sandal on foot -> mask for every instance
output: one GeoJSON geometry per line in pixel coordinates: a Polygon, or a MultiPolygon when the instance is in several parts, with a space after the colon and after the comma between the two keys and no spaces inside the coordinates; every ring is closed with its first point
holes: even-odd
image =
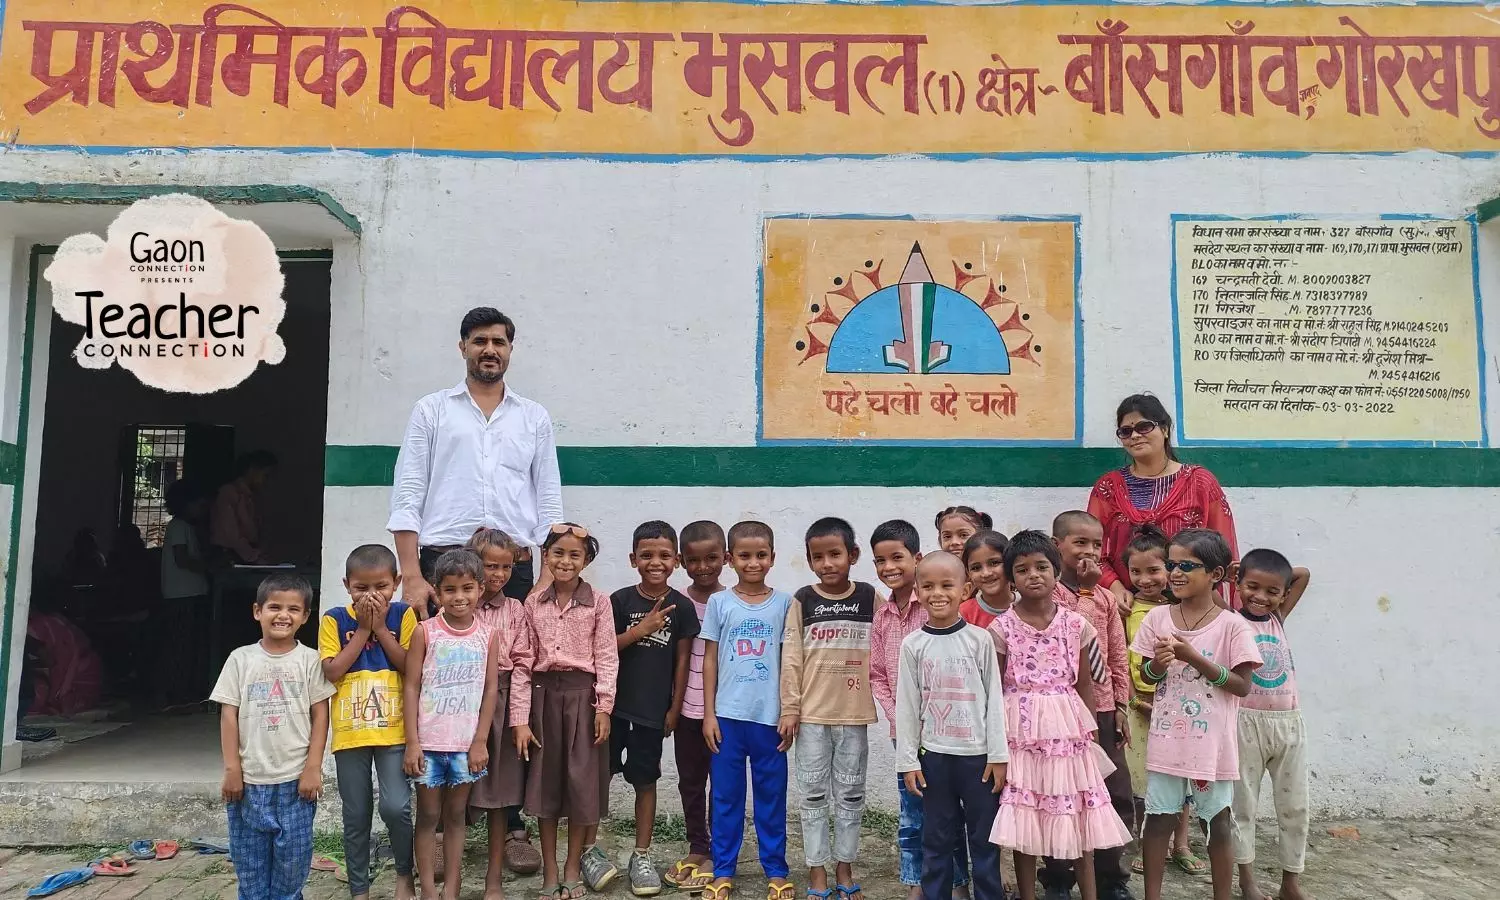
{"type": "Polygon", "coordinates": [[[816,898],[819,900],[826,900],[833,894],[833,889],[831,888],[821,890],[815,889],[809,886],[806,890],[807,897],[811,899],[816,898]]]}
{"type": "Polygon", "coordinates": [[[68,888],[84,883],[94,877],[94,873],[91,868],[82,867],[67,870],[50,875],[37,885],[29,890],[26,896],[32,898],[50,896],[68,888]]]}
{"type": "Polygon", "coordinates": [[[1207,872],[1207,866],[1189,849],[1178,849],[1171,854],[1171,861],[1189,875],[1201,876],[1207,872]]]}
{"type": "Polygon", "coordinates": [[[841,900],[863,900],[862,890],[858,882],[848,886],[836,884],[834,889],[839,893],[841,900]]]}
{"type": "Polygon", "coordinates": [[[582,881],[572,882],[563,881],[560,885],[558,891],[558,897],[562,900],[583,900],[587,893],[584,883],[582,881]]]}
{"type": "Polygon", "coordinates": [[[694,867],[691,876],[678,885],[679,890],[689,893],[701,893],[715,878],[711,864],[704,867],[694,867]]]}
{"type": "Polygon", "coordinates": [[[680,860],[672,865],[662,876],[664,883],[674,887],[681,887],[682,883],[693,877],[701,868],[696,864],[690,863],[685,860],[680,860]]]}
{"type": "Polygon", "coordinates": [[[701,896],[701,900],[727,900],[732,892],[734,887],[733,880],[725,880],[719,883],[711,882],[703,889],[701,896]]]}
{"type": "Polygon", "coordinates": [[[550,887],[544,886],[539,890],[537,900],[557,900],[562,891],[561,885],[554,885],[550,887]]]}
{"type": "Polygon", "coordinates": [[[786,881],[779,885],[773,882],[767,885],[767,900],[795,900],[795,887],[790,881],[786,881]]]}
{"type": "Polygon", "coordinates": [[[1137,856],[1130,865],[1130,870],[1135,874],[1140,875],[1144,875],[1144,861],[1142,856],[1138,855],[1137,856]]]}

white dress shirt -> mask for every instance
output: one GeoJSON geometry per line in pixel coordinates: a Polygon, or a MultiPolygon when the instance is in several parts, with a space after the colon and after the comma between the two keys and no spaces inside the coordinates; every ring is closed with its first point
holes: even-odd
{"type": "Polygon", "coordinates": [[[422,397],[413,410],[396,463],[388,531],[416,531],[420,547],[462,546],[480,525],[500,529],[524,546],[538,547],[553,524],[563,521],[560,476],[552,423],[546,409],[507,387],[502,402],[487,419],[462,381],[457,386],[422,397]]]}

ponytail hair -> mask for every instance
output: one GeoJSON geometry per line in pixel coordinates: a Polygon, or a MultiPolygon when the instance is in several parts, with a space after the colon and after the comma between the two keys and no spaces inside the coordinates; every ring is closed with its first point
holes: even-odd
{"type": "Polygon", "coordinates": [[[940,529],[942,520],[955,516],[961,517],[969,521],[978,531],[993,530],[993,520],[989,514],[978,511],[971,506],[960,505],[947,508],[938,512],[934,520],[934,529],[940,529]]]}
{"type": "Polygon", "coordinates": [[[1169,540],[1163,531],[1156,525],[1148,522],[1137,526],[1132,532],[1120,560],[1125,569],[1128,570],[1130,557],[1136,553],[1159,552],[1165,561],[1168,554],[1169,540]]]}

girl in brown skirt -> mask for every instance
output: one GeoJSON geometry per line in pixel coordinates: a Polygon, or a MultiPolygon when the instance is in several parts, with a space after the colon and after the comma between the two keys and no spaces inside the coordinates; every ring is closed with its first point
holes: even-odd
{"type": "Polygon", "coordinates": [[[506,596],[502,591],[509,578],[520,547],[507,535],[497,529],[481,527],[465,546],[480,556],[484,566],[485,582],[476,617],[491,628],[497,640],[498,693],[495,713],[489,738],[490,766],[487,775],[474,785],[469,800],[471,808],[486,811],[488,836],[488,863],[484,900],[501,900],[505,848],[508,839],[507,810],[521,805],[524,799],[525,765],[518,754],[511,726],[509,700],[513,670],[521,655],[531,656],[531,631],[521,602],[506,596]]]}
{"type": "Polygon", "coordinates": [[[511,679],[511,715],[516,751],[530,763],[525,788],[525,811],[539,819],[544,877],[539,900],[581,900],[586,874],[591,889],[602,890],[616,873],[606,857],[592,842],[607,805],[609,769],[606,758],[618,667],[618,653],[610,598],[581,580],[582,570],[597,557],[599,542],[579,525],[564,523],[553,526],[542,546],[543,562],[552,576],[552,583],[530,595],[524,604],[532,645],[519,653],[511,679]],[[561,880],[557,868],[557,823],[562,817],[569,819],[568,850],[561,880]]]}

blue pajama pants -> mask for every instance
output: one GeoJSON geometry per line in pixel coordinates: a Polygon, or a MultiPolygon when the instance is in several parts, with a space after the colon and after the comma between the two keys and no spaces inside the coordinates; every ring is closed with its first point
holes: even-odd
{"type": "Polygon", "coordinates": [[[786,798],[788,782],[788,754],[777,749],[780,738],[775,727],[758,723],[719,718],[722,740],[719,752],[713,755],[710,766],[712,797],[711,841],[715,878],[734,877],[743,840],[746,797],[746,765],[751,769],[751,788],[754,798],[754,821],[762,867],[767,878],[786,878],[789,873],[786,857],[786,798]]]}
{"type": "Polygon", "coordinates": [[[227,804],[230,847],[238,882],[239,900],[301,900],[303,888],[309,876],[313,853],[313,822],[317,805],[315,801],[303,800],[298,793],[298,782],[294,780],[276,785],[245,785],[243,799],[227,804]]]}

